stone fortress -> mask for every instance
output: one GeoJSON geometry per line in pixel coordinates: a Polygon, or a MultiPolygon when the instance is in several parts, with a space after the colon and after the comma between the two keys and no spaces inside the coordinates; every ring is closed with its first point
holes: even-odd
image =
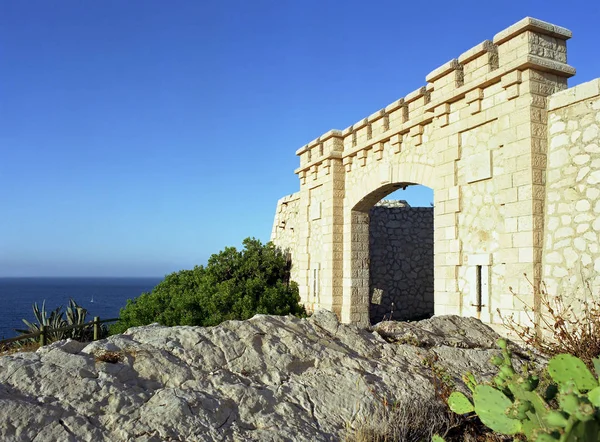
{"type": "Polygon", "coordinates": [[[297,171],[301,190],[278,201],[271,240],[289,252],[292,260],[292,279],[299,284],[302,301],[310,311],[321,307],[335,312],[342,321],[364,324],[380,318],[393,304],[394,313],[404,318],[425,314],[474,316],[491,325],[502,322],[496,309],[524,323],[529,322],[521,301],[511,293],[510,287],[529,305],[539,304],[539,286],[544,281],[550,294],[582,295],[582,284],[589,283],[597,296],[600,290],[600,78],[568,89],[567,80],[576,70],[567,64],[566,41],[573,35],[567,29],[527,17],[431,72],[422,87],[342,131],[333,129],[296,151],[301,163],[297,171]],[[434,208],[391,207],[375,204],[394,191],[417,183],[433,189],[434,208]],[[404,261],[414,259],[420,262],[416,267],[404,261]]]}

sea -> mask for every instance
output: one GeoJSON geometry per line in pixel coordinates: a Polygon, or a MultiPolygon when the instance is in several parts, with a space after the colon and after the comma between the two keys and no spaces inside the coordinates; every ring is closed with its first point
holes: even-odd
{"type": "Polygon", "coordinates": [[[70,298],[74,299],[78,304],[88,310],[88,317],[91,321],[95,315],[103,319],[118,318],[120,309],[126,305],[128,299],[136,298],[144,292],[149,292],[164,278],[156,277],[117,277],[23,277],[7,278],[1,277],[0,282],[0,340],[10,338],[19,335],[14,329],[26,329],[22,319],[26,319],[31,322],[35,322],[32,306],[37,302],[40,308],[43,301],[48,312],[60,306],[67,307],[70,298]]]}

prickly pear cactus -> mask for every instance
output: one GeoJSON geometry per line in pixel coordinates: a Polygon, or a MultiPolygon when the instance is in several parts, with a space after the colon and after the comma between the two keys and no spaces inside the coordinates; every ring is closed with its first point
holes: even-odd
{"type": "MultiPolygon", "coordinates": [[[[551,385],[541,393],[537,391],[539,380],[536,376],[517,374],[512,364],[511,354],[506,341],[502,339],[497,342],[502,351],[501,356],[494,356],[490,362],[498,367],[498,374],[492,379],[495,386],[478,384],[472,375],[464,377],[465,382],[473,393],[473,405],[465,395],[459,392],[453,392],[448,401],[451,410],[462,415],[474,411],[485,425],[497,432],[508,435],[524,434],[529,442],[600,442],[600,386],[598,380],[579,358],[565,354],[555,356],[549,362],[547,370],[556,385],[551,385]]],[[[595,359],[594,364],[597,374],[600,370],[600,359],[595,359]]]]}
{"type": "Polygon", "coordinates": [[[588,392],[588,398],[593,405],[598,408],[600,408],[600,386],[595,388],[588,392]]]}
{"type": "Polygon", "coordinates": [[[467,372],[463,377],[463,381],[464,381],[466,386],[472,391],[473,393],[477,384],[476,380],[474,376],[471,372],[467,372]]]}

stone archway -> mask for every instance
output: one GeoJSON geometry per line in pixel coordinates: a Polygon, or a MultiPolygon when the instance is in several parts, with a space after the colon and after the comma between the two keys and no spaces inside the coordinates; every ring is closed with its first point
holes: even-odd
{"type": "Polygon", "coordinates": [[[355,300],[359,302],[368,296],[369,319],[371,324],[387,319],[413,320],[432,316],[434,311],[434,274],[433,207],[411,207],[404,201],[386,201],[382,199],[395,191],[416,184],[403,182],[384,185],[359,201],[351,210],[351,256],[351,291],[356,294],[355,300]]]}
{"type": "Polygon", "coordinates": [[[369,236],[369,211],[381,199],[398,189],[417,184],[422,184],[434,190],[434,169],[431,165],[424,162],[413,163],[405,162],[398,164],[387,162],[382,162],[370,168],[364,167],[357,172],[361,174],[357,184],[352,187],[344,201],[344,219],[351,221],[345,224],[344,237],[344,307],[341,313],[342,320],[366,324],[370,323],[370,306],[371,302],[369,236]]]}
{"type": "Polygon", "coordinates": [[[532,306],[537,296],[522,274],[532,275],[534,287],[541,282],[544,218],[546,153],[548,137],[546,111],[548,96],[567,88],[567,78],[574,74],[574,69],[566,63],[566,41],[571,35],[570,31],[536,19],[526,18],[434,70],[426,78],[427,84],[342,131],[331,130],[298,150],[300,191],[279,201],[272,237],[279,246],[290,250],[293,262],[292,278],[299,283],[301,300],[310,309],[324,308],[334,311],[344,322],[369,323],[369,300],[368,209],[397,186],[409,183],[422,184],[434,190],[434,227],[435,314],[455,314],[475,316],[489,323],[499,322],[498,309],[504,314],[522,313],[522,307],[509,293],[509,285],[532,306]]]}

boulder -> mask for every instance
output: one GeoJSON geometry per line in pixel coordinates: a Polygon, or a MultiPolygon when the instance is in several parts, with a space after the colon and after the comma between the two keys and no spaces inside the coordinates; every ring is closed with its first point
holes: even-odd
{"type": "Polygon", "coordinates": [[[350,431],[363,425],[391,404],[402,404],[415,412],[419,407],[440,406],[439,378],[464,390],[460,376],[470,370],[482,378],[490,378],[497,370],[488,362],[491,356],[499,353],[495,346],[497,333],[476,319],[444,316],[412,323],[383,323],[371,329],[341,324],[332,312],[318,311],[308,319],[261,315],[245,321],[229,321],[214,327],[167,327],[156,325],[129,329],[126,333],[88,344],[63,341],[44,347],[33,353],[18,353],[0,358],[0,441],[212,441],[337,441],[350,431]]]}

